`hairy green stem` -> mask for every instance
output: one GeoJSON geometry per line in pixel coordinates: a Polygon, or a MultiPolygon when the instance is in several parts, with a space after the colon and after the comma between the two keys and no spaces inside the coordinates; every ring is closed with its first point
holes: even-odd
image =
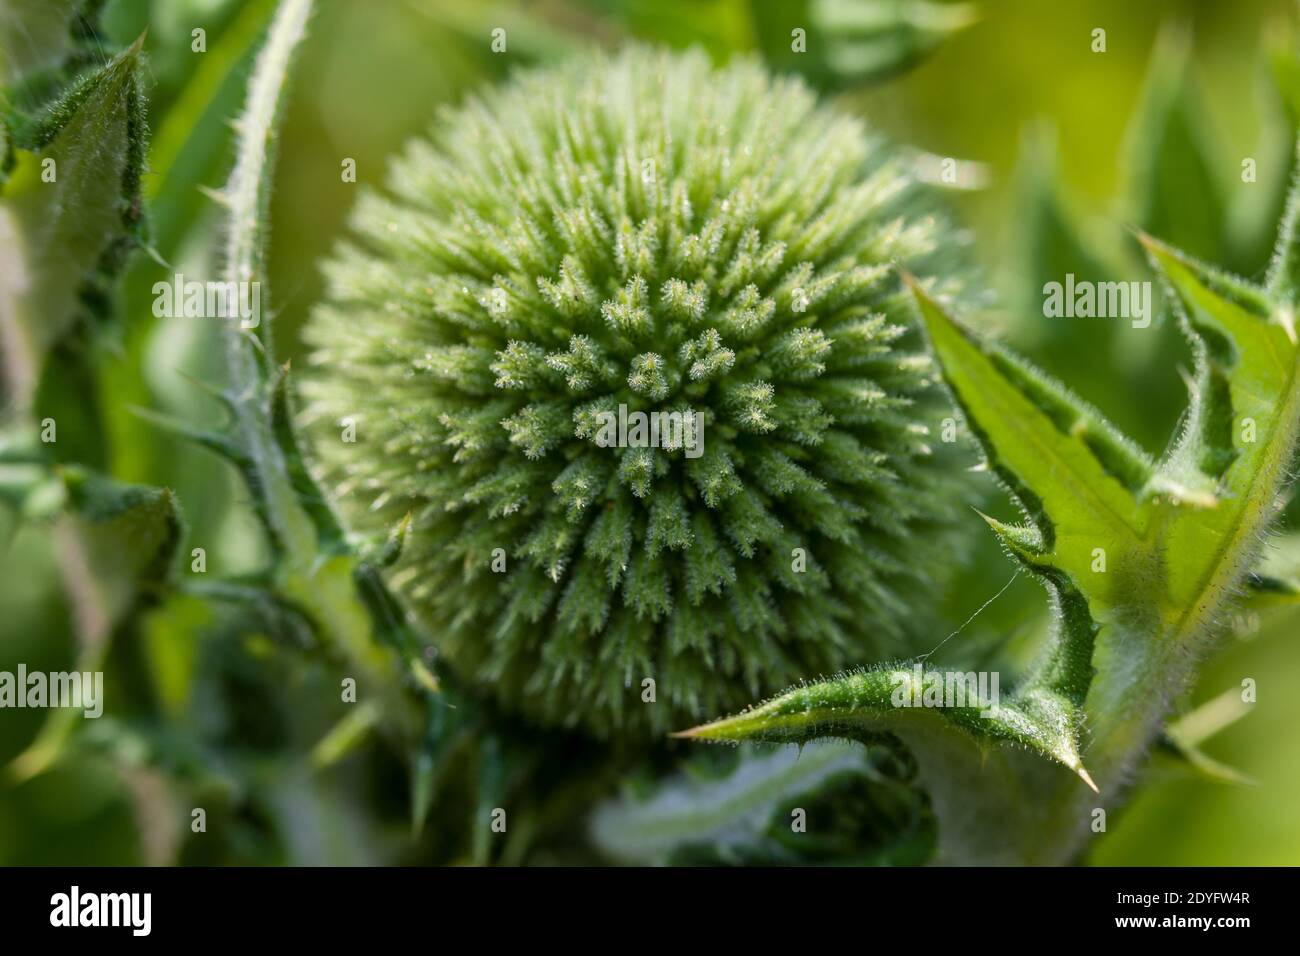
{"type": "MultiPolygon", "coordinates": [[[[311,0],[284,0],[274,16],[266,42],[257,59],[244,111],[236,124],[238,136],[235,165],[220,197],[230,212],[224,252],[223,281],[240,283],[260,282],[264,266],[263,233],[274,155],[275,125],[283,103],[290,61],[304,34],[312,6],[311,0]]],[[[250,489],[259,501],[274,552],[305,557],[284,462],[271,430],[267,405],[268,365],[272,344],[269,321],[260,321],[255,333],[232,325],[225,345],[235,427],[250,455],[257,487],[250,489]]],[[[267,297],[258,298],[264,309],[267,297]]]]}

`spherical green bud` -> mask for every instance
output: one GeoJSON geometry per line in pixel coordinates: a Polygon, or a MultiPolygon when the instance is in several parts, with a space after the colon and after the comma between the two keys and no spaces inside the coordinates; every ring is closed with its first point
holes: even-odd
{"type": "Polygon", "coordinates": [[[802,85],[743,62],[715,71],[703,57],[636,50],[528,73],[443,118],[393,165],[386,196],[367,194],[355,214],[355,238],[326,266],[331,290],[306,332],[314,353],[308,391],[319,451],[355,528],[379,532],[413,512],[413,530],[391,578],[450,666],[465,681],[540,722],[582,726],[593,733],[662,731],[738,707],[794,682],[872,659],[908,627],[909,606],[928,603],[927,532],[948,509],[923,422],[934,373],[918,342],[894,264],[933,276],[942,240],[933,217],[919,213],[908,166],[855,121],[820,106],[802,85]],[[338,421],[355,424],[355,441],[340,441],[338,421]]]}

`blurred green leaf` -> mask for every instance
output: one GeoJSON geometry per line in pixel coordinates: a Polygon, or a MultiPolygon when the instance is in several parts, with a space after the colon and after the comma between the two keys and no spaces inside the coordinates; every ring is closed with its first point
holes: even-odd
{"type": "Polygon", "coordinates": [[[160,253],[170,258],[188,227],[211,202],[199,191],[223,167],[229,133],[228,118],[238,105],[243,88],[241,67],[248,62],[274,8],[273,0],[260,0],[242,5],[233,21],[219,35],[210,37],[207,51],[198,58],[198,63],[174,103],[158,124],[149,158],[153,174],[148,183],[154,234],[160,253]]]}
{"type": "Polygon", "coordinates": [[[775,67],[799,73],[820,89],[840,89],[885,80],[918,64],[945,41],[978,21],[980,12],[974,3],[950,3],[916,0],[749,0],[756,42],[764,57],[775,67]]]}
{"type": "MultiPolygon", "coordinates": [[[[142,38],[101,68],[80,75],[50,101],[36,104],[13,101],[3,119],[12,146],[24,152],[6,186],[3,229],[13,232],[13,263],[0,274],[0,298],[9,302],[15,315],[6,310],[5,340],[10,352],[12,399],[24,409],[40,376],[36,371],[45,353],[79,324],[89,326],[108,317],[113,283],[130,250],[143,240],[145,223],[141,198],[146,136],[145,105],[139,78],[142,38]]],[[[70,373],[58,387],[84,392],[90,387],[86,363],[76,360],[63,366],[70,373]]]]}
{"type": "MultiPolygon", "coordinates": [[[[156,603],[168,584],[183,531],[182,520],[173,496],[168,490],[121,483],[72,465],[58,471],[67,491],[67,506],[70,522],[60,540],[65,587],[80,642],[77,670],[101,671],[113,630],[122,622],[131,621],[138,610],[156,603]]],[[[12,779],[27,780],[47,770],[59,756],[80,715],[69,709],[54,709],[34,742],[8,766],[12,779]]]]}
{"type": "Polygon", "coordinates": [[[71,38],[69,26],[78,4],[71,0],[8,0],[0,10],[0,84],[9,85],[25,74],[55,68],[67,51],[71,38]]]}
{"type": "Polygon", "coordinates": [[[867,765],[867,750],[858,744],[843,742],[816,742],[803,748],[785,747],[766,755],[748,751],[733,772],[718,780],[701,780],[683,776],[668,782],[646,798],[627,797],[602,805],[592,817],[592,836],[598,847],[613,858],[624,862],[661,863],[683,846],[702,843],[722,845],[754,839],[767,824],[775,802],[786,795],[811,789],[830,776],[843,771],[862,771],[867,765]]]}
{"type": "Polygon", "coordinates": [[[311,758],[313,766],[318,769],[324,769],[336,763],[359,748],[379,721],[380,716],[376,706],[371,702],[362,702],[351,708],[347,713],[313,748],[311,758]]]}
{"type": "Polygon", "coordinates": [[[1128,204],[1133,223],[1203,260],[1223,261],[1228,230],[1227,204],[1222,186],[1225,178],[1219,155],[1212,149],[1215,141],[1203,103],[1195,91],[1191,69],[1192,41],[1190,30],[1185,24],[1170,24],[1162,30],[1153,54],[1141,103],[1127,133],[1128,204]]]}
{"type": "Polygon", "coordinates": [[[945,40],[975,23],[979,17],[976,5],[968,3],[942,3],[925,0],[812,0],[810,11],[814,25],[827,44],[828,61],[833,71],[848,79],[862,81],[885,77],[911,67],[945,40]]]}
{"type": "Polygon", "coordinates": [[[1175,752],[1183,758],[1187,764],[1208,779],[1223,783],[1256,785],[1251,778],[1228,765],[1211,757],[1202,750],[1200,745],[1215,734],[1237,722],[1250,711],[1250,706],[1243,701],[1240,689],[1231,689],[1171,722],[1165,730],[1165,739],[1175,752]]]}
{"type": "Polygon", "coordinates": [[[183,531],[183,524],[178,505],[170,491],[146,486],[126,484],[73,467],[64,470],[63,475],[68,491],[68,504],[82,531],[97,582],[108,598],[111,617],[117,619],[140,594],[148,600],[156,599],[169,584],[183,531]]]}

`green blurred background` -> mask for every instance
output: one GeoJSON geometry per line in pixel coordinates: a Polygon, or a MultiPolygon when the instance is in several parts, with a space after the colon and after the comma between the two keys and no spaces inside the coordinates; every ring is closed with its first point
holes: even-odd
{"type": "MultiPolygon", "coordinates": [[[[1150,330],[1101,319],[1043,319],[1042,283],[1077,278],[1149,279],[1128,228],[1133,224],[1248,277],[1262,275],[1290,176],[1300,96],[1296,6],[1289,0],[1071,0],[983,0],[976,20],[926,50],[923,36],[873,42],[858,22],[872,0],[518,0],[326,0],[319,5],[293,81],[271,211],[270,283],[280,357],[298,355],[298,329],[323,290],[317,264],[341,234],[359,189],[383,183],[387,158],[436,120],[437,109],[505,77],[513,66],[556,59],[589,45],[616,46],[630,40],[705,48],[717,59],[754,52],[778,69],[800,71],[841,108],[858,113],[893,139],[934,156],[962,159],[962,188],[947,190],[955,224],[983,278],[971,295],[972,319],[1074,387],[1155,454],[1179,421],[1190,355],[1164,309],[1150,330]],[[808,53],[790,52],[793,28],[807,30],[808,53]],[[490,32],[507,30],[508,53],[491,52],[490,32]],[[356,161],[357,184],[339,177],[346,157],[356,161]],[[1255,160],[1255,182],[1242,181],[1244,159],[1255,160]],[[1093,52],[1095,29],[1105,29],[1105,52],[1093,52]]],[[[363,748],[323,767],[307,756],[330,725],[308,702],[331,678],[193,599],[173,598],[151,613],[136,635],[110,651],[107,712],[39,776],[0,781],[0,863],[412,863],[441,857],[436,819],[419,842],[407,837],[403,771],[384,747],[363,748]],[[208,835],[189,833],[189,807],[208,808],[208,835]]],[[[113,476],[176,489],[189,522],[185,546],[206,545],[211,573],[254,569],[263,555],[241,490],[217,460],[156,430],[128,410],[138,404],[203,422],[216,411],[191,379],[217,379],[215,327],[153,319],[151,285],[177,271],[204,273],[212,261],[219,217],[198,186],[217,186],[229,169],[230,128],[251,57],[274,4],[265,0],[111,0],[106,17],[113,38],[126,44],[146,28],[153,142],[146,188],[158,261],[138,255],[123,284],[123,330],[111,339],[103,389],[113,476]],[[206,29],[206,53],[190,51],[195,27],[206,29]]],[[[1184,704],[1203,704],[1252,677],[1260,690],[1248,714],[1205,743],[1205,752],[1252,778],[1254,785],[1222,784],[1158,756],[1143,774],[1135,799],[1092,844],[1089,861],[1100,864],[1300,864],[1300,644],[1295,613],[1281,610],[1243,619],[1184,704]]],[[[48,527],[24,527],[0,554],[0,670],[72,668],[76,644],[48,527]]],[[[958,655],[1014,633],[1030,643],[1047,622],[1043,592],[1021,577],[961,632],[958,655]]],[[[954,629],[1006,584],[1013,571],[988,536],[981,536],[944,604],[954,629]]],[[[45,714],[0,711],[0,767],[31,746],[45,714]]],[[[46,39],[32,22],[0,35],[6,78],[39,56],[46,39]]],[[[1007,518],[1011,505],[990,487],[986,509],[1007,518]]]]}

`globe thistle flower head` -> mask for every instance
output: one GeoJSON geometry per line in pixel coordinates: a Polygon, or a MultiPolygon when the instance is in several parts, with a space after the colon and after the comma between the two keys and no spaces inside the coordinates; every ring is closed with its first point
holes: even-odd
{"type": "Polygon", "coordinates": [[[941,260],[935,219],[915,213],[916,199],[905,165],[855,121],[821,107],[803,86],[745,61],[715,70],[702,55],[636,50],[527,73],[446,116],[393,165],[385,194],[366,194],[353,217],[355,236],[327,265],[330,292],[306,332],[313,351],[308,393],[321,456],[355,528],[379,533],[412,512],[412,530],[391,579],[448,663],[465,681],[538,722],[580,726],[595,734],[658,732],[738,706],[792,682],[870,660],[906,630],[911,607],[929,600],[925,553],[947,508],[924,425],[933,372],[917,343],[894,263],[933,276],[941,260]],[[337,422],[355,423],[355,442],[340,441],[337,422]]]}

